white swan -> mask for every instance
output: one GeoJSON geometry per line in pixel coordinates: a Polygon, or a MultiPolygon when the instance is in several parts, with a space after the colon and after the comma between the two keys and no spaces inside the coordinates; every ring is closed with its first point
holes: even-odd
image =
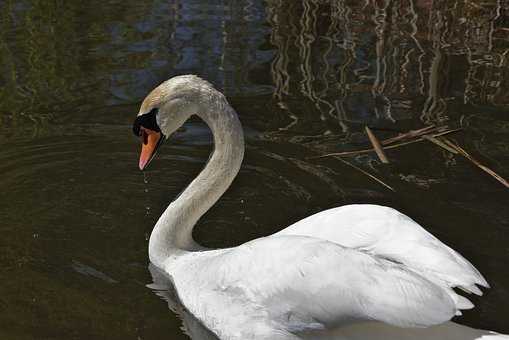
{"type": "Polygon", "coordinates": [[[180,301],[190,313],[221,339],[361,339],[365,340],[382,339],[509,339],[508,335],[472,329],[448,321],[473,306],[469,300],[455,293],[452,288],[457,287],[468,293],[482,294],[477,285],[489,287],[484,278],[466,259],[431,235],[410,218],[391,208],[374,205],[350,205],[324,211],[302,220],[273,235],[253,240],[235,248],[208,250],[197,244],[192,237],[193,226],[227,189],[238,172],[243,158],[244,146],[242,127],[235,112],[223,95],[202,79],[189,75],[172,78],[154,89],[143,102],[133,127],[134,133],[143,139],[139,167],[143,170],[153,157],[158,146],[192,115],[196,114],[207,123],[213,133],[215,149],[206,166],[181,195],[167,207],[155,226],[149,241],[149,256],[152,263],[167,273],[175,288],[180,301]]]}

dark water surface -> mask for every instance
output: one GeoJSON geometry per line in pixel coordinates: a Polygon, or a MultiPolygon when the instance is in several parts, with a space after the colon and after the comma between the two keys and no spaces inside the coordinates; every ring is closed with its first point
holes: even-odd
{"type": "Polygon", "coordinates": [[[177,316],[146,285],[153,281],[148,269],[147,240],[154,223],[167,204],[201,169],[211,149],[210,134],[200,121],[190,121],[171,143],[164,145],[159,156],[144,175],[137,168],[138,140],[131,135],[131,123],[144,96],[157,84],[173,75],[195,73],[211,81],[229,97],[247,132],[247,157],[233,186],[195,228],[196,240],[211,247],[232,246],[273,232],[316,211],[348,203],[369,202],[393,206],[413,217],[430,231],[472,261],[493,286],[482,298],[472,298],[477,307],[456,320],[460,323],[509,333],[509,192],[500,183],[465,160],[429,143],[419,143],[386,152],[392,164],[382,165],[373,153],[344,158],[394,187],[395,193],[334,158],[309,159],[323,153],[369,147],[363,126],[370,125],[381,139],[430,123],[464,129],[451,137],[481,162],[508,179],[509,173],[509,5],[507,1],[402,0],[382,1],[268,0],[211,1],[205,0],[167,1],[1,1],[0,6],[0,198],[0,339],[186,339],[177,316]]]}

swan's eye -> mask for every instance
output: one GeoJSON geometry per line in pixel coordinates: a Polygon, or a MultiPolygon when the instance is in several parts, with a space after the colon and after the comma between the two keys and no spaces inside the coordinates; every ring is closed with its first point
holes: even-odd
{"type": "Polygon", "coordinates": [[[156,116],[159,109],[155,108],[148,113],[137,116],[133,124],[133,132],[136,137],[142,137],[142,129],[145,128],[153,131],[160,132],[160,128],[157,124],[157,120],[156,116]]]}
{"type": "Polygon", "coordinates": [[[139,119],[137,118],[133,124],[133,133],[136,137],[140,137],[141,135],[141,125],[139,119]]]}

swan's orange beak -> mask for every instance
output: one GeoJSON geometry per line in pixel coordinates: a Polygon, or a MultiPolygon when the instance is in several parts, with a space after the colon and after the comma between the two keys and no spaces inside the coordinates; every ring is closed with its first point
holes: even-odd
{"type": "Polygon", "coordinates": [[[164,140],[163,135],[159,132],[148,129],[142,126],[140,132],[140,137],[142,142],[141,155],[140,153],[139,166],[140,170],[144,170],[146,167],[154,157],[157,150],[164,140]]]}

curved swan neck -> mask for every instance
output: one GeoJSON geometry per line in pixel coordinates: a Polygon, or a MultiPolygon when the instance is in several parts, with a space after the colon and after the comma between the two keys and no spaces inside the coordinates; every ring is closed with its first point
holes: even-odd
{"type": "Polygon", "coordinates": [[[228,103],[222,94],[216,93],[211,105],[198,114],[210,128],[214,137],[214,150],[206,166],[177,199],[170,204],[158,220],[151,235],[149,243],[149,256],[154,265],[162,267],[167,258],[189,251],[197,250],[201,248],[192,238],[192,231],[195,224],[198,220],[219,198],[227,189],[239,171],[244,152],[244,142],[242,128],[235,111],[228,103]]]}

